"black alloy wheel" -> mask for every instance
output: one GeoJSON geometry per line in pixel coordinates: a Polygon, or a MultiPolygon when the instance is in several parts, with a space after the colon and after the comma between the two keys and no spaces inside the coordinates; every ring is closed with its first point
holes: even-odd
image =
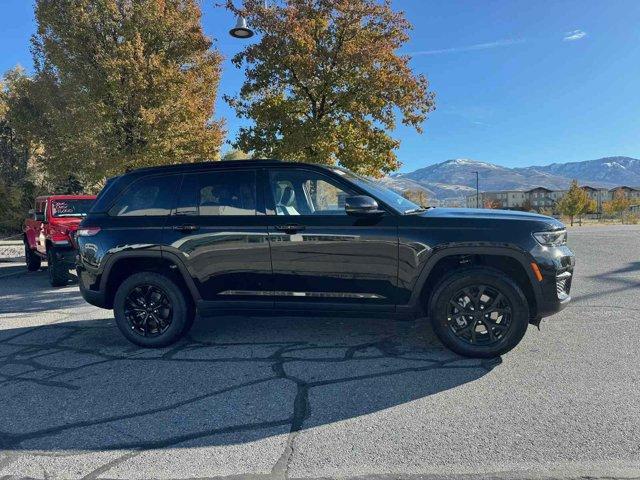
{"type": "Polygon", "coordinates": [[[438,338],[448,347],[460,355],[479,358],[493,358],[508,352],[518,344],[526,332],[530,318],[529,304],[522,290],[514,278],[490,267],[476,266],[452,272],[441,280],[430,297],[428,308],[430,322],[438,338]]]}
{"type": "Polygon", "coordinates": [[[450,298],[447,319],[449,327],[455,336],[464,342],[474,345],[489,346],[499,343],[505,336],[511,327],[512,307],[508,299],[495,288],[482,284],[463,288],[458,291],[450,298]]]}
{"type": "Polygon", "coordinates": [[[113,306],[116,323],[122,334],[131,342],[139,346],[153,348],[164,347],[174,343],[188,332],[193,323],[195,312],[194,304],[187,290],[179,286],[175,279],[161,273],[151,272],[140,272],[125,279],[118,288],[113,299],[113,306]]]}
{"type": "Polygon", "coordinates": [[[141,284],[132,289],[126,297],[124,307],[124,314],[131,329],[135,333],[144,337],[156,337],[165,333],[172,323],[173,315],[173,310],[171,302],[165,291],[157,285],[141,284]]]}

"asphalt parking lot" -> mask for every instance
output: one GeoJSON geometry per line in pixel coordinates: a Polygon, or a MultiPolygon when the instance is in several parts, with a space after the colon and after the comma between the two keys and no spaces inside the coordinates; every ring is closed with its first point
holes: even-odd
{"type": "Polygon", "coordinates": [[[521,345],[498,361],[465,360],[444,349],[424,325],[378,319],[283,317],[250,318],[232,316],[198,321],[188,339],[167,350],[144,350],[133,347],[118,333],[110,312],[87,305],[74,286],[51,289],[45,271],[27,273],[22,264],[0,263],[0,478],[108,478],[133,479],[373,477],[385,478],[515,478],[640,477],[640,226],[572,228],[569,242],[578,259],[571,306],[543,323],[540,331],[531,327],[521,345]]]}

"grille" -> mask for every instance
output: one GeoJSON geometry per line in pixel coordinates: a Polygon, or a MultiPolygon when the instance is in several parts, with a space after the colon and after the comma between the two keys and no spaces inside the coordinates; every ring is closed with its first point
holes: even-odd
{"type": "Polygon", "coordinates": [[[556,278],[556,284],[557,296],[561,299],[569,295],[571,284],[571,273],[567,272],[563,272],[565,273],[559,274],[556,278]]]}

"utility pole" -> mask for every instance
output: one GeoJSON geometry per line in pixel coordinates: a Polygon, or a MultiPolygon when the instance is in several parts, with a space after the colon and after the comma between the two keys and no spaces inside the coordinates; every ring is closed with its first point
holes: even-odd
{"type": "Polygon", "coordinates": [[[476,174],[476,208],[480,208],[479,201],[479,172],[477,171],[473,171],[475,172],[471,172],[476,174]]]}

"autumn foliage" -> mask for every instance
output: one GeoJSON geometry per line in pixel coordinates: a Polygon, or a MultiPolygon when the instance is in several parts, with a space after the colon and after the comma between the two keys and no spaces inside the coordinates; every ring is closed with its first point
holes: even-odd
{"type": "Polygon", "coordinates": [[[270,1],[266,7],[263,0],[244,0],[244,9],[238,10],[230,0],[226,6],[236,13],[245,15],[250,25],[260,35],[258,41],[252,43],[232,59],[235,66],[246,66],[246,78],[238,96],[226,98],[239,116],[252,120],[252,125],[241,129],[234,145],[238,149],[254,152],[254,156],[342,165],[357,172],[376,176],[398,169],[399,163],[394,151],[401,143],[387,133],[396,127],[398,114],[402,122],[421,132],[423,122],[434,107],[434,94],[429,91],[426,76],[413,74],[409,64],[410,57],[397,52],[407,41],[411,26],[403,14],[392,10],[390,1],[362,0],[290,0],[270,1]]]}
{"type": "Polygon", "coordinates": [[[43,165],[52,181],[73,171],[86,184],[93,184],[101,179],[135,167],[210,159],[217,157],[223,134],[221,124],[211,120],[220,72],[220,55],[211,49],[212,42],[203,33],[200,23],[200,9],[197,0],[35,0],[37,31],[32,40],[35,73],[28,89],[18,123],[33,142],[39,142],[44,148],[43,165]]]}

